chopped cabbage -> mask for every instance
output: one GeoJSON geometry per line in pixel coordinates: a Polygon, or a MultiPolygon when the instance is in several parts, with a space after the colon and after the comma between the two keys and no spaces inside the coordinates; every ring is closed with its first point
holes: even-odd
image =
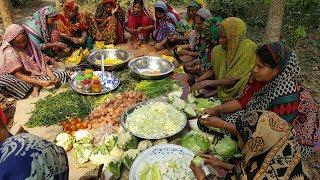
{"type": "Polygon", "coordinates": [[[198,166],[202,165],[203,163],[203,159],[199,156],[196,155],[193,160],[194,163],[198,166]]]}
{"type": "Polygon", "coordinates": [[[211,143],[209,138],[204,135],[204,134],[197,131],[192,131],[182,137],[181,142],[181,146],[182,146],[189,149],[195,153],[196,154],[209,152],[210,148],[211,143]]]}
{"type": "Polygon", "coordinates": [[[190,93],[189,95],[188,93],[187,101],[188,99],[188,103],[195,103],[197,99],[194,95],[190,93]]]}

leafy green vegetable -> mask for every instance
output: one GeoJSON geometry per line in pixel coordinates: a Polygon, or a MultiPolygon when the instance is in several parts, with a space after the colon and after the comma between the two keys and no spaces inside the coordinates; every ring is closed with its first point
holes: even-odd
{"type": "Polygon", "coordinates": [[[139,80],[133,76],[132,75],[129,69],[125,69],[125,70],[117,72],[117,76],[119,77],[121,84],[122,85],[118,87],[115,92],[126,92],[131,90],[134,89],[139,82],[139,80]]]}
{"type": "Polygon", "coordinates": [[[134,161],[138,155],[139,154],[139,150],[137,149],[131,149],[129,150],[123,153],[125,154],[122,155],[123,159],[123,164],[130,170],[131,167],[134,161]]]}
{"type": "Polygon", "coordinates": [[[48,126],[53,125],[65,120],[69,117],[78,117],[83,118],[87,116],[91,111],[93,109],[92,105],[94,100],[92,99],[88,99],[84,96],[82,96],[75,92],[70,90],[58,94],[54,94],[50,95],[44,99],[40,100],[35,104],[35,108],[32,112],[31,119],[26,123],[27,127],[31,128],[39,126],[48,126]]]}
{"type": "Polygon", "coordinates": [[[217,156],[222,158],[222,160],[227,161],[230,157],[238,152],[238,145],[236,141],[232,140],[229,136],[225,136],[225,137],[218,141],[218,143],[214,146],[213,147],[212,153],[217,156]]]}
{"type": "Polygon", "coordinates": [[[206,109],[207,108],[211,107],[215,107],[221,104],[221,101],[219,100],[211,100],[202,98],[198,98],[196,101],[197,106],[196,106],[198,114],[199,113],[200,113],[206,109]]]}
{"type": "Polygon", "coordinates": [[[168,79],[156,80],[144,80],[142,81],[138,84],[137,85],[135,89],[139,91],[142,91],[147,97],[152,98],[158,97],[163,95],[174,90],[176,88],[178,81],[177,81],[170,79],[166,78],[168,79]]]}
{"type": "Polygon", "coordinates": [[[131,135],[129,132],[124,132],[126,133],[120,134],[120,135],[117,142],[117,145],[124,150],[134,149],[137,148],[138,142],[137,138],[136,137],[131,135]]]}
{"type": "Polygon", "coordinates": [[[194,163],[198,166],[200,166],[203,161],[203,159],[199,156],[196,155],[193,160],[194,163]]]}
{"type": "Polygon", "coordinates": [[[181,90],[175,91],[172,92],[167,95],[169,101],[172,102],[176,96],[177,97],[180,98],[181,97],[183,93],[182,88],[181,90]]]}
{"type": "Polygon", "coordinates": [[[192,118],[196,116],[197,115],[195,109],[194,111],[194,107],[193,104],[187,104],[184,110],[183,111],[187,114],[188,118],[192,118]]]}
{"type": "Polygon", "coordinates": [[[122,162],[121,164],[120,158],[114,158],[108,163],[107,167],[108,165],[108,170],[112,173],[115,178],[115,179],[119,179],[121,174],[121,168],[122,162]]]}
{"type": "Polygon", "coordinates": [[[195,103],[197,99],[192,93],[189,93],[187,98],[187,102],[190,103],[195,103]]]}
{"type": "Polygon", "coordinates": [[[182,137],[181,142],[181,146],[182,146],[189,149],[195,153],[197,154],[202,153],[208,152],[210,149],[210,145],[211,143],[208,137],[204,136],[203,134],[196,131],[192,131],[182,137]]]}

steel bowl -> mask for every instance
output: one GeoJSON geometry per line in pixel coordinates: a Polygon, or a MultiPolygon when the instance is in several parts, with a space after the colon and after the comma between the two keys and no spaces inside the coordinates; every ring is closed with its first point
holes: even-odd
{"type": "Polygon", "coordinates": [[[98,51],[94,51],[88,56],[87,60],[90,64],[95,66],[96,67],[101,67],[101,65],[96,64],[95,61],[97,60],[101,60],[102,58],[102,53],[104,56],[104,58],[117,58],[123,60],[123,62],[119,64],[111,65],[104,65],[105,69],[109,71],[118,70],[122,68],[126,65],[130,58],[130,54],[124,50],[116,49],[105,49],[103,50],[98,51]]]}
{"type": "Polygon", "coordinates": [[[120,118],[120,122],[122,127],[127,131],[129,132],[133,135],[140,138],[144,139],[148,139],[153,140],[167,138],[171,137],[181,132],[185,127],[187,123],[187,117],[184,112],[181,111],[184,117],[184,121],[185,121],[183,125],[175,132],[171,134],[165,135],[167,136],[151,137],[147,137],[143,135],[139,134],[132,133],[133,132],[129,131],[126,125],[128,115],[130,115],[136,109],[144,105],[148,104],[152,104],[158,102],[162,102],[167,103],[165,99],[153,99],[155,100],[151,100],[139,103],[133,106],[126,109],[122,114],[120,118]]]}
{"type": "Polygon", "coordinates": [[[174,69],[174,65],[170,62],[163,59],[159,57],[149,56],[144,56],[142,57],[136,58],[130,61],[128,65],[132,72],[133,72],[141,78],[144,79],[159,79],[164,77],[171,73],[174,69]]]}

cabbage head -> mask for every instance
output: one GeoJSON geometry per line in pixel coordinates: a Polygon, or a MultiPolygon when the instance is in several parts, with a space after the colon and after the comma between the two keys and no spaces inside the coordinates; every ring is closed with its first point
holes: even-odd
{"type": "Polygon", "coordinates": [[[211,142],[210,142],[209,138],[205,136],[201,133],[196,131],[192,131],[182,137],[181,142],[181,146],[185,147],[185,148],[189,149],[195,153],[195,154],[204,153],[208,152],[210,149],[211,142]]]}
{"type": "Polygon", "coordinates": [[[229,136],[225,136],[225,137],[218,141],[218,143],[214,146],[213,147],[212,153],[216,156],[217,156],[223,160],[226,161],[235,154],[238,153],[238,145],[236,141],[232,140],[229,136]]]}

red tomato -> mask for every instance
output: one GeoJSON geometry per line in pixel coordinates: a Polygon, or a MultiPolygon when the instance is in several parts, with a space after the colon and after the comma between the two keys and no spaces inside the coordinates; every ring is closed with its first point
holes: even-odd
{"type": "Polygon", "coordinates": [[[82,123],[81,122],[77,122],[76,127],[78,129],[82,129],[82,123]]]}
{"type": "Polygon", "coordinates": [[[72,129],[71,128],[71,124],[67,123],[65,126],[65,130],[67,131],[71,131],[72,129]]]}
{"type": "Polygon", "coordinates": [[[71,125],[71,131],[76,131],[77,129],[76,125],[72,124],[74,125],[71,125]]]}

